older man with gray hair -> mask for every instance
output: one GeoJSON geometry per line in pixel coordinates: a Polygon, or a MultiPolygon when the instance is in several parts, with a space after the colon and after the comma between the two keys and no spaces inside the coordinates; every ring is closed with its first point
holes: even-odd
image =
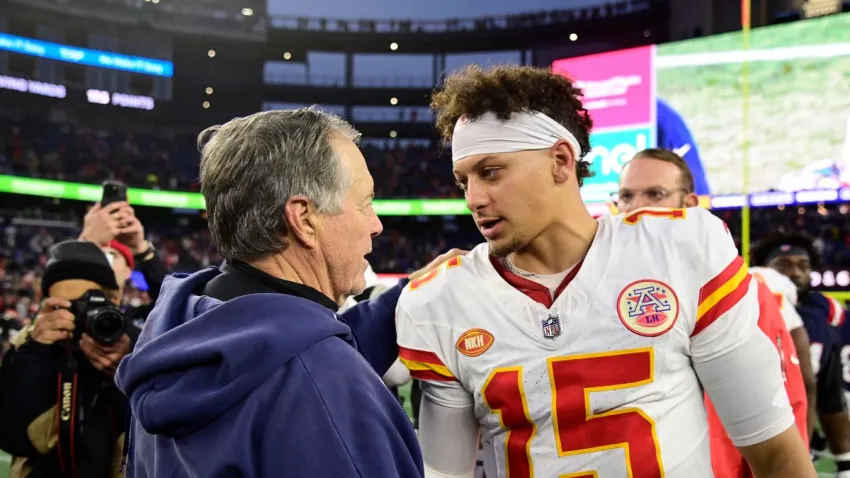
{"type": "MultiPolygon", "coordinates": [[[[116,382],[130,400],[135,423],[128,444],[128,477],[198,476],[203,477],[420,477],[423,473],[419,448],[408,418],[380,379],[397,357],[394,311],[404,281],[372,301],[363,302],[338,315],[338,308],[348,297],[364,291],[365,258],[382,226],[372,206],[374,183],[356,143],[360,135],[344,120],[312,108],[260,113],[206,129],[198,138],[202,153],[200,175],[213,240],[227,263],[192,274],[167,278],[134,352],[121,363],[116,382]]],[[[413,276],[421,275],[461,251],[450,251],[413,276]]]]}

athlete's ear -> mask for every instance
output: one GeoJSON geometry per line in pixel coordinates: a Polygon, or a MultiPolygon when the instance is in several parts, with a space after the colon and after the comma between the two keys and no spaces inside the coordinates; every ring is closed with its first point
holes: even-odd
{"type": "Polygon", "coordinates": [[[699,197],[695,193],[691,192],[686,195],[683,199],[684,207],[688,208],[693,207],[697,207],[699,204],[699,197]]]}
{"type": "Polygon", "coordinates": [[[576,161],[577,159],[573,153],[572,148],[568,142],[564,140],[560,140],[552,146],[551,151],[554,157],[552,168],[553,177],[557,185],[564,183],[570,178],[576,175],[576,161]]]}

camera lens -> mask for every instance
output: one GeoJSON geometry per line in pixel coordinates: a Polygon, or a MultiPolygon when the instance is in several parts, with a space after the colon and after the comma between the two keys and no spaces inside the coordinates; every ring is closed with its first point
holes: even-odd
{"type": "Polygon", "coordinates": [[[100,309],[91,321],[91,334],[94,339],[103,344],[111,344],[118,341],[125,331],[125,324],[124,319],[119,311],[110,309],[100,309]]]}

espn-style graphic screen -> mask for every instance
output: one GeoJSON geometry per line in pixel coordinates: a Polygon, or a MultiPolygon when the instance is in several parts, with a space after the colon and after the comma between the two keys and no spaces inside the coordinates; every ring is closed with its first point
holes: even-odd
{"type": "Polygon", "coordinates": [[[588,156],[596,176],[587,180],[583,192],[586,201],[605,201],[615,190],[621,166],[636,151],[653,145],[678,151],[695,171],[697,193],[718,195],[775,190],[787,192],[814,189],[837,189],[850,186],[850,13],[752,30],[749,51],[743,52],[741,32],[555,61],[551,68],[576,80],[585,92],[585,101],[594,119],[593,152],[588,156]],[[744,59],[749,60],[748,130],[743,131],[744,91],[744,59]],[[748,164],[751,172],[746,190],[742,181],[743,143],[745,136],[749,144],[748,164]]]}

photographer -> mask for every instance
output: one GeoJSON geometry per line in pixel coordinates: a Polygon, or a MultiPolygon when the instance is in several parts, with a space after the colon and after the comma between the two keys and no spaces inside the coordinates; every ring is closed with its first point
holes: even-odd
{"type": "Polygon", "coordinates": [[[130,352],[139,332],[124,317],[118,308],[123,288],[107,252],[90,241],[66,241],[52,247],[41,285],[45,299],[33,324],[21,333],[15,349],[7,354],[0,369],[0,423],[4,424],[0,438],[0,448],[13,455],[11,478],[73,477],[106,478],[118,475],[127,401],[113,383],[113,376],[121,359],[130,352]]]}

